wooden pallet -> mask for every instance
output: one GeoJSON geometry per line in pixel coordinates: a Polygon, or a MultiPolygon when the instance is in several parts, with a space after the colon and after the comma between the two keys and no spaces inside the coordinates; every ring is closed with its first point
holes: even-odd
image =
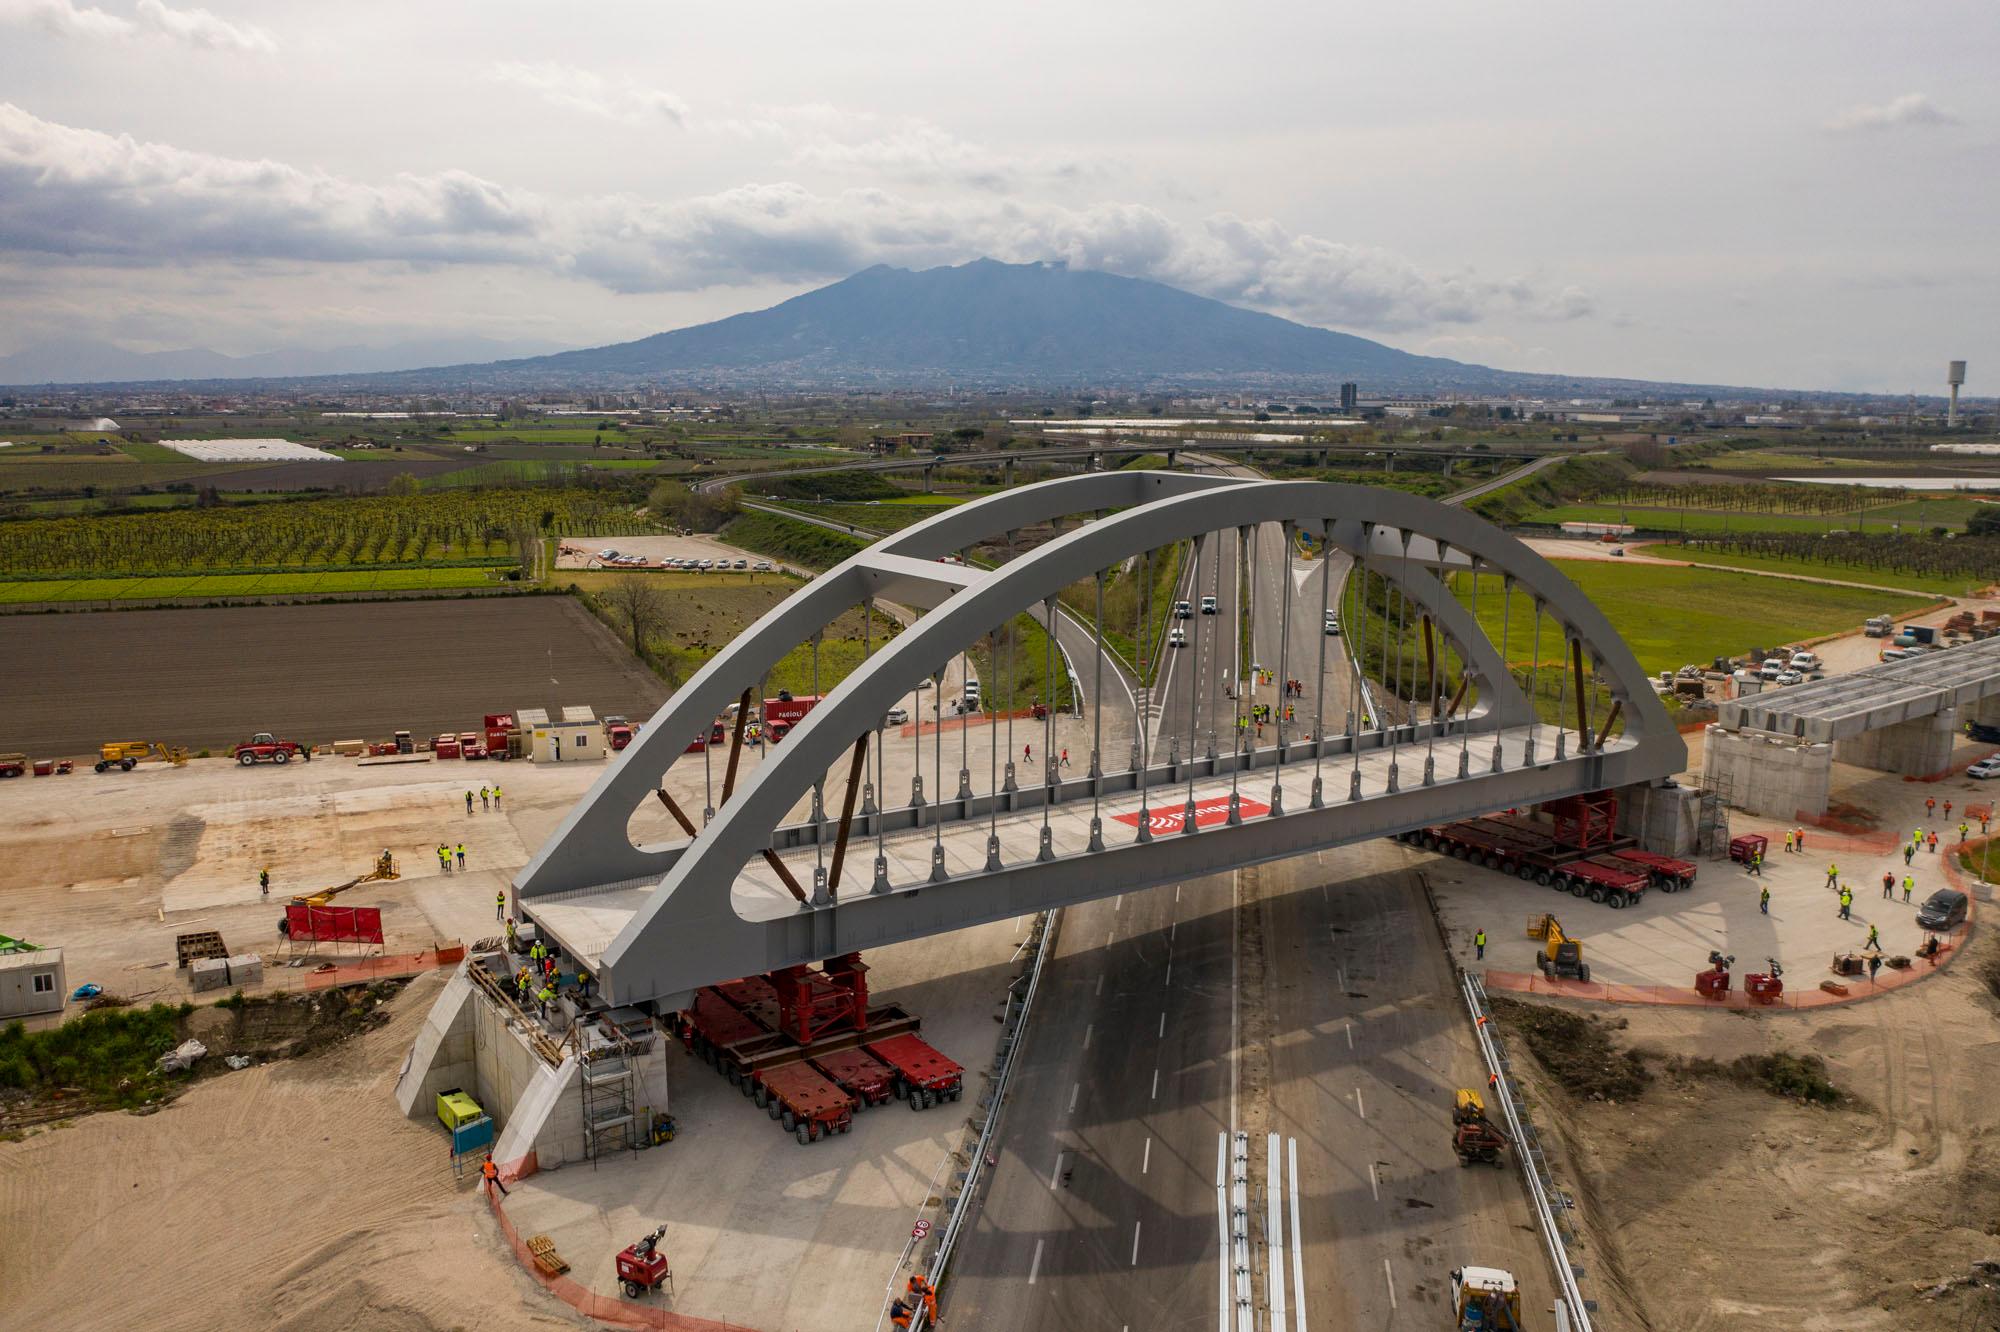
{"type": "Polygon", "coordinates": [[[561,1275],[570,1270],[570,1266],[555,1250],[552,1239],[545,1235],[535,1235],[528,1239],[527,1246],[538,1268],[549,1276],[561,1275]]]}
{"type": "Polygon", "coordinates": [[[184,970],[191,961],[203,958],[226,958],[228,954],[227,948],[218,932],[212,930],[176,935],[177,966],[184,970]]]}

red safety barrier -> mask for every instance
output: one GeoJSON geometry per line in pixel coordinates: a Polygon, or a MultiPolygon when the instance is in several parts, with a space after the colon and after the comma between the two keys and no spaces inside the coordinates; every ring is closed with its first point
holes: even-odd
{"type": "Polygon", "coordinates": [[[343,907],[296,904],[286,907],[289,936],[295,943],[384,943],[380,909],[369,907],[343,907]]]}

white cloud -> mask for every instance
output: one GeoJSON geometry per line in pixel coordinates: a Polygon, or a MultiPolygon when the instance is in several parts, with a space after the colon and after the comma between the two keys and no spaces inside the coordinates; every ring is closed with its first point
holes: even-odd
{"type": "Polygon", "coordinates": [[[0,103],[0,250],[142,265],[206,258],[335,262],[398,260],[423,264],[498,264],[574,276],[622,293],[651,293],[832,280],[878,262],[919,267],[989,256],[1004,260],[1067,259],[1072,265],[1145,278],[1313,322],[1386,331],[1468,323],[1496,314],[1566,320],[1591,312],[1586,294],[1521,277],[1495,281],[1468,272],[1434,273],[1391,251],[1294,232],[1274,221],[1218,215],[1190,224],[1138,203],[1107,203],[1086,207],[974,194],[939,203],[865,187],[821,194],[796,183],[751,184],[667,204],[614,196],[549,200],[456,171],[366,183],[274,162],[226,158],[56,124],[0,103]]]}
{"type": "Polygon", "coordinates": [[[1907,93],[1880,104],[1862,104],[1852,107],[1828,122],[1825,128],[1834,133],[1869,133],[1909,127],[1940,127],[1959,124],[1958,118],[1939,107],[1924,93],[1907,93]]]}
{"type": "Polygon", "coordinates": [[[269,33],[255,26],[234,24],[202,8],[175,9],[157,0],[138,0],[136,21],[94,7],[77,5],[74,0],[0,0],[0,25],[33,27],[58,36],[99,40],[122,40],[145,34],[162,36],[186,45],[213,50],[258,53],[274,53],[278,45],[269,33]]]}
{"type": "Polygon", "coordinates": [[[635,124],[664,119],[680,127],[687,123],[688,107],[677,95],[645,86],[628,79],[611,80],[579,68],[552,63],[499,62],[488,71],[491,79],[528,91],[549,104],[606,119],[635,124]]]}
{"type": "Polygon", "coordinates": [[[269,54],[276,52],[277,44],[269,33],[255,26],[234,24],[202,8],[173,9],[158,0],[138,0],[136,11],[142,23],[148,24],[159,33],[188,45],[214,50],[269,54]]]}
{"type": "Polygon", "coordinates": [[[956,185],[988,190],[1015,189],[1030,181],[1075,181],[1095,173],[1079,161],[1007,154],[959,137],[927,121],[913,120],[886,127],[882,132],[855,141],[824,135],[797,145],[794,162],[856,173],[871,178],[891,178],[924,185],[956,185]]]}

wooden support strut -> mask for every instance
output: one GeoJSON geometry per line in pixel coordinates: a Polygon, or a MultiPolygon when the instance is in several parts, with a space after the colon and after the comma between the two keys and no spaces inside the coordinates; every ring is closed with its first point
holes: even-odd
{"type": "Polygon", "coordinates": [[[1622,708],[1622,700],[1615,700],[1599,733],[1597,745],[1601,748],[1619,719],[1622,708]]]}
{"type": "Polygon", "coordinates": [[[1576,688],[1577,726],[1580,744],[1580,752],[1588,752],[1592,743],[1588,722],[1588,716],[1583,667],[1582,643],[1580,638],[1571,638],[1573,676],[1576,688]]]}
{"type": "Polygon", "coordinates": [[[1471,676],[1468,672],[1461,675],[1461,680],[1444,713],[1444,719],[1449,720],[1455,715],[1467,692],[1471,681],[1471,676]]]}
{"type": "Polygon", "coordinates": [[[836,900],[847,849],[858,791],[866,764],[868,733],[864,732],[856,741],[830,868],[827,887],[829,899],[836,900]]]}
{"type": "Polygon", "coordinates": [[[1439,703],[1438,678],[1436,673],[1433,625],[1430,617],[1427,613],[1422,616],[1427,686],[1430,694],[1428,705],[1435,719],[1439,703]]]}
{"type": "Polygon", "coordinates": [[[655,793],[684,831],[691,838],[698,835],[697,829],[690,819],[664,788],[658,788],[655,793]]]}

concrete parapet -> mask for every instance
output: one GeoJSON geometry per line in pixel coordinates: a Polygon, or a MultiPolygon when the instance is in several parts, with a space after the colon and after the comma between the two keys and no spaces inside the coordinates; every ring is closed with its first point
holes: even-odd
{"type": "Polygon", "coordinates": [[[1835,742],[1834,757],[1841,762],[1907,776],[1931,776],[1949,767],[1958,727],[1957,710],[1946,708],[1934,713],[1835,742]]]}
{"type": "Polygon", "coordinates": [[[1693,853],[1696,846],[1700,792],[1667,779],[1656,783],[1638,784],[1619,789],[1618,832],[1636,838],[1644,848],[1664,855],[1683,856],[1693,853]]]}
{"type": "Polygon", "coordinates": [[[1731,806],[1756,815],[1788,821],[1802,816],[1816,818],[1826,814],[1834,746],[1752,731],[1731,731],[1718,724],[1707,728],[1704,753],[1704,785],[1719,791],[1731,806]]]}
{"type": "Polygon", "coordinates": [[[394,1091],[400,1111],[409,1119],[435,1114],[436,1095],[450,1088],[474,1085],[473,987],[462,964],[440,993],[417,1036],[401,1071],[394,1091]]]}

